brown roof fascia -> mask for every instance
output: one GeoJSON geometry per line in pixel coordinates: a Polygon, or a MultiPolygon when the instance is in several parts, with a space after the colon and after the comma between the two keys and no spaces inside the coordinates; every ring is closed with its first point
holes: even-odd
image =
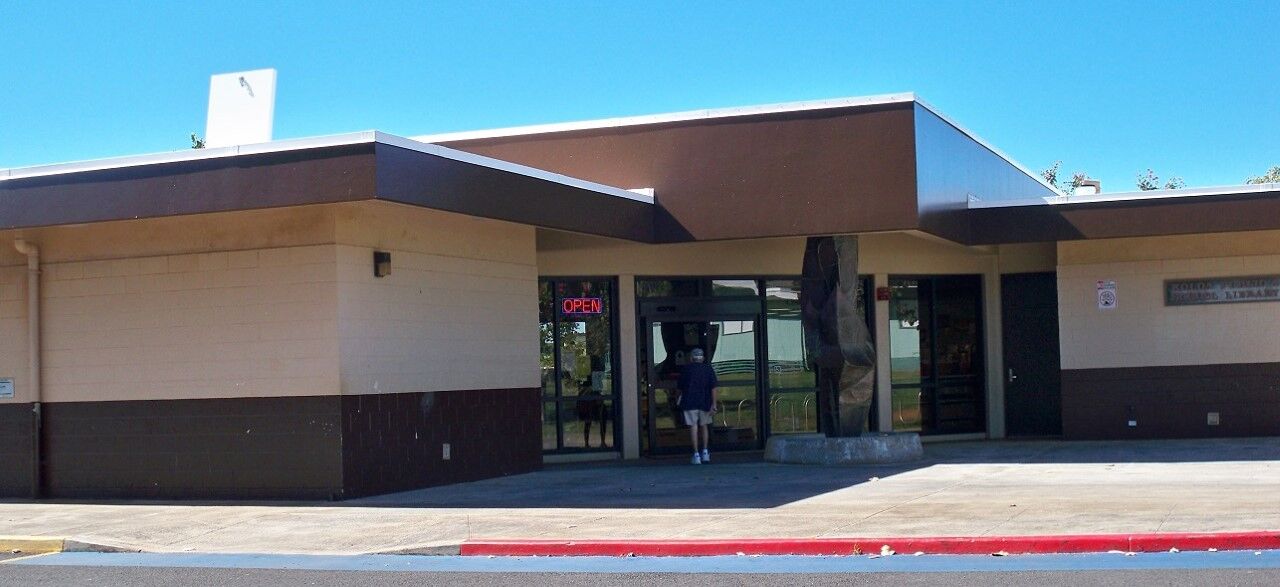
{"type": "Polygon", "coordinates": [[[572,180],[543,174],[537,176],[487,165],[499,162],[461,160],[386,144],[378,140],[223,156],[202,156],[150,163],[113,165],[111,160],[98,169],[89,164],[68,164],[72,169],[0,181],[0,229],[16,229],[380,199],[480,217],[645,242],[653,241],[653,206],[641,197],[630,200],[622,189],[603,194],[572,180]],[[75,170],[76,165],[90,165],[89,170],[75,170]]]}
{"type": "Polygon", "coordinates": [[[10,229],[138,219],[373,199],[375,192],[375,152],[373,143],[362,143],[121,167],[0,180],[0,229],[10,229]]]}
{"type": "Polygon", "coordinates": [[[968,211],[972,224],[973,245],[1077,240],[1280,229],[1280,190],[1196,197],[1035,205],[972,209],[968,211]]]}
{"type": "Polygon", "coordinates": [[[377,145],[377,198],[434,209],[549,228],[644,242],[653,242],[654,206],[650,203],[597,192],[584,188],[395,146],[381,143],[377,145]]]}
{"type": "Polygon", "coordinates": [[[440,142],[448,147],[614,186],[655,189],[654,241],[665,243],[915,229],[918,225],[912,101],[892,103],[779,112],[484,137],[440,142]]]}

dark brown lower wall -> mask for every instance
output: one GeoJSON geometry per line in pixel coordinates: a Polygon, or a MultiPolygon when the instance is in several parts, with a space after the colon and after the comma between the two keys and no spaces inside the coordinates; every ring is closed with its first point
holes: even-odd
{"type": "MultiPolygon", "coordinates": [[[[340,499],[528,472],[541,467],[539,389],[477,390],[377,395],[53,403],[44,404],[43,445],[43,496],[56,498],[263,499],[340,499]],[[450,444],[450,459],[443,459],[443,444],[450,444]]],[[[0,497],[31,496],[31,446],[33,423],[30,404],[4,404],[0,406],[0,497]]]]}
{"type": "Polygon", "coordinates": [[[444,391],[438,392],[342,396],[345,498],[462,482],[534,471],[541,467],[541,418],[540,391],[536,388],[444,391]],[[444,446],[449,444],[449,459],[444,459],[444,446]]]}
{"type": "Polygon", "coordinates": [[[1280,363],[1265,363],[1071,370],[1062,370],[1063,435],[1076,439],[1127,439],[1262,436],[1280,435],[1280,363]],[[1209,412],[1219,413],[1219,425],[1208,425],[1209,412]],[[1136,421],[1136,426],[1129,426],[1129,420],[1136,421]]]}
{"type": "Polygon", "coordinates": [[[312,396],[300,397],[51,403],[44,404],[44,489],[47,497],[98,498],[267,498],[330,499],[342,495],[341,429],[340,396],[312,396]]]}
{"type": "Polygon", "coordinates": [[[34,426],[33,403],[5,403],[0,405],[0,497],[32,497],[33,458],[33,434],[34,426]]]}

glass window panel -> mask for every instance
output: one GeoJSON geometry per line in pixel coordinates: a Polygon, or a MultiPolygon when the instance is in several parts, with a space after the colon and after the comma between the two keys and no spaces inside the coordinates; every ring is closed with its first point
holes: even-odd
{"type": "Polygon", "coordinates": [[[671,321],[651,323],[651,346],[650,350],[651,368],[652,411],[648,415],[653,425],[651,449],[660,451],[685,450],[689,447],[689,433],[681,418],[677,404],[676,387],[681,368],[689,362],[692,348],[702,348],[705,323],[697,322],[671,321]]]}
{"type": "Polygon", "coordinates": [[[539,287],[539,306],[540,322],[539,331],[540,365],[541,382],[544,396],[555,396],[555,374],[556,370],[554,350],[554,316],[553,309],[554,303],[552,285],[549,280],[540,280],[539,287]]]}
{"type": "Polygon", "coordinates": [[[613,413],[613,402],[598,397],[561,402],[564,429],[563,434],[564,448],[573,449],[612,449],[614,444],[613,413]]]}
{"type": "MultiPolygon", "coordinates": [[[[856,288],[856,307],[860,316],[867,317],[867,287],[869,284],[869,279],[864,276],[860,276],[856,288]]],[[[874,333],[874,325],[868,324],[868,329],[874,333]]]]}
{"type": "Polygon", "coordinates": [[[742,383],[754,383],[756,379],[756,357],[754,321],[734,321],[730,320],[691,324],[706,325],[706,352],[721,384],[742,383]]]}
{"type": "Polygon", "coordinates": [[[979,304],[978,280],[967,277],[956,278],[941,278],[935,281],[935,302],[936,324],[933,329],[937,337],[937,376],[942,377],[977,375],[980,369],[979,304]]]}
{"type": "Polygon", "coordinates": [[[916,430],[926,434],[981,432],[985,427],[984,387],[981,383],[982,364],[980,311],[981,299],[981,281],[973,276],[940,276],[929,278],[891,280],[890,329],[891,336],[893,423],[894,430],[916,430]]]}
{"type": "Polygon", "coordinates": [[[701,345],[701,340],[697,323],[675,322],[655,322],[651,324],[652,332],[650,386],[674,389],[681,367],[689,362],[689,352],[692,348],[701,345]]]}
{"type": "Polygon", "coordinates": [[[818,431],[818,412],[816,391],[812,392],[786,393],[772,394],[769,406],[770,430],[771,434],[806,433],[814,433],[818,431]]]}
{"type": "Polygon", "coordinates": [[[712,295],[717,296],[758,296],[758,283],[754,280],[712,280],[711,285],[712,295]]]}
{"type": "Polygon", "coordinates": [[[558,448],[557,441],[556,403],[552,402],[544,402],[542,413],[542,446],[544,451],[553,451],[558,448]]]}
{"type": "Polygon", "coordinates": [[[891,291],[889,325],[890,337],[891,381],[895,384],[919,384],[923,378],[930,376],[931,344],[929,319],[929,281],[903,279],[890,281],[891,291]]]}
{"type": "Polygon", "coordinates": [[[587,321],[560,322],[561,363],[560,367],[562,396],[593,395],[611,395],[613,391],[612,381],[611,340],[609,324],[607,318],[594,318],[587,321]]]}
{"type": "Polygon", "coordinates": [[[582,402],[544,401],[543,427],[543,450],[554,451],[566,449],[610,449],[613,444],[613,416],[612,401],[615,391],[612,340],[612,279],[546,279],[539,282],[540,347],[543,395],[554,399],[558,382],[562,398],[581,398],[582,402]],[[566,310],[563,301],[570,298],[589,298],[594,303],[575,307],[593,309],[589,311],[566,310]],[[590,444],[584,436],[588,433],[592,435],[590,444]],[[599,438],[603,429],[604,439],[599,438]]]}
{"type": "Polygon", "coordinates": [[[559,373],[562,396],[576,396],[584,385],[589,387],[591,366],[586,347],[585,322],[563,322],[558,325],[560,345],[560,360],[559,373]]]}
{"type": "Polygon", "coordinates": [[[636,283],[636,295],[643,298],[654,297],[699,297],[699,281],[695,279],[675,279],[671,280],[657,279],[638,279],[636,283]]]}
{"type": "Polygon", "coordinates": [[[976,385],[950,385],[938,387],[937,398],[936,432],[951,433],[981,432],[985,425],[985,408],[980,386],[976,385]]]}
{"type": "Polygon", "coordinates": [[[552,322],[553,314],[552,310],[554,305],[552,283],[548,280],[540,280],[539,285],[539,309],[540,321],[544,323],[552,322]]]}
{"type": "Polygon", "coordinates": [[[539,356],[538,361],[544,396],[556,396],[556,333],[553,322],[557,318],[552,311],[555,302],[552,296],[552,283],[546,279],[540,279],[538,283],[538,344],[539,356]]]}
{"type": "Polygon", "coordinates": [[[540,367],[543,396],[551,397],[555,395],[555,376],[556,372],[554,348],[554,332],[552,323],[544,323],[539,326],[540,346],[540,367]]]}
{"type": "Polygon", "coordinates": [[[674,385],[667,387],[655,387],[653,391],[653,412],[649,415],[653,420],[654,429],[651,450],[671,450],[678,449],[687,450],[690,446],[690,434],[680,415],[674,385]]]}
{"type": "Polygon", "coordinates": [[[805,342],[800,312],[799,295],[800,286],[797,280],[769,281],[766,286],[766,302],[768,369],[769,388],[774,389],[815,387],[815,375],[807,363],[805,342]]]}
{"type": "Polygon", "coordinates": [[[651,361],[653,365],[659,365],[668,359],[669,352],[665,345],[665,340],[663,334],[663,323],[657,322],[651,323],[652,335],[651,361]]]}
{"type": "Polygon", "coordinates": [[[767,301],[771,302],[775,301],[787,301],[794,302],[794,307],[798,309],[799,294],[801,286],[800,280],[771,280],[766,282],[765,292],[767,301]]]}
{"type": "Polygon", "coordinates": [[[721,450],[730,449],[744,449],[755,448],[758,435],[758,400],[757,387],[736,385],[719,388],[717,412],[714,416],[710,431],[712,448],[721,450]]]}
{"type": "Polygon", "coordinates": [[[892,430],[897,431],[913,431],[920,432],[924,429],[925,411],[931,402],[926,401],[924,388],[916,387],[892,388],[892,430]]]}

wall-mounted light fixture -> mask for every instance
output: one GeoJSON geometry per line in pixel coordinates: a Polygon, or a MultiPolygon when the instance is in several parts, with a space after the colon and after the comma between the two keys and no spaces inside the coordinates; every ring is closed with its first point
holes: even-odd
{"type": "Polygon", "coordinates": [[[384,277],[390,274],[391,268],[391,256],[390,252],[382,251],[373,251],[373,268],[375,277],[384,277]]]}

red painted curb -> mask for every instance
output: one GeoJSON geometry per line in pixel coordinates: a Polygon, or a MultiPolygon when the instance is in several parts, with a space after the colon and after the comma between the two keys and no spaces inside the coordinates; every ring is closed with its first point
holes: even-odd
{"type": "Polygon", "coordinates": [[[840,555],[879,554],[885,545],[899,554],[977,554],[988,555],[1001,552],[1009,554],[1089,553],[1116,551],[1129,552],[1163,552],[1174,548],[1187,551],[1280,549],[1280,531],[1258,531],[1254,532],[1062,535],[1016,536],[781,539],[645,540],[481,540],[463,542],[459,554],[466,556],[676,556],[751,555],[840,555]]]}

